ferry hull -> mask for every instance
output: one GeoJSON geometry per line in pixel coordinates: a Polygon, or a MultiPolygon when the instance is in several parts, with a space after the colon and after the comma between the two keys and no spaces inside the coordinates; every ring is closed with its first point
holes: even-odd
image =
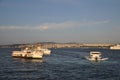
{"type": "Polygon", "coordinates": [[[13,57],[18,58],[22,58],[35,59],[42,59],[43,53],[39,52],[34,53],[36,52],[30,53],[28,53],[20,51],[13,51],[12,56],[13,57]]]}
{"type": "Polygon", "coordinates": [[[42,59],[42,57],[28,57],[16,56],[11,56],[15,58],[19,58],[30,59],[42,59]]]}
{"type": "Polygon", "coordinates": [[[120,46],[119,48],[112,47],[109,49],[114,50],[120,50],[120,46]]]}

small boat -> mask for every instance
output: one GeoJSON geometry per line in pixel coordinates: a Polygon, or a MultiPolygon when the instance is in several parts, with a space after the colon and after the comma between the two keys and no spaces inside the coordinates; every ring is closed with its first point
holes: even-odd
{"type": "Polygon", "coordinates": [[[101,58],[101,52],[95,51],[91,51],[89,56],[86,56],[86,60],[87,59],[91,61],[96,61],[94,62],[106,60],[109,58],[101,58]]]}
{"type": "Polygon", "coordinates": [[[24,58],[37,59],[42,59],[43,55],[43,52],[35,49],[31,49],[27,47],[27,48],[24,49],[20,51],[13,51],[12,53],[12,57],[20,58],[24,58]]]}
{"type": "Polygon", "coordinates": [[[116,44],[118,45],[111,46],[110,49],[113,50],[120,50],[120,44],[116,44]]]}

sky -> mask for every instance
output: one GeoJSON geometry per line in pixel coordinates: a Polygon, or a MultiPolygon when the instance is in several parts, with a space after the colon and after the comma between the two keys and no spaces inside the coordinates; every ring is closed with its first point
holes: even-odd
{"type": "Polygon", "coordinates": [[[0,43],[1,45],[6,44],[16,44],[27,43],[46,42],[58,42],[65,43],[69,42],[86,43],[120,43],[120,0],[0,0],[0,43]]]}

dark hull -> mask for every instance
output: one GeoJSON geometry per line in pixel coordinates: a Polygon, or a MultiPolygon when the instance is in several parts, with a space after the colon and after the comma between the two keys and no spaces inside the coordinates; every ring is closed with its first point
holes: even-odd
{"type": "Polygon", "coordinates": [[[15,58],[19,58],[30,59],[43,59],[41,58],[40,58],[28,57],[16,56],[11,56],[15,58]]]}

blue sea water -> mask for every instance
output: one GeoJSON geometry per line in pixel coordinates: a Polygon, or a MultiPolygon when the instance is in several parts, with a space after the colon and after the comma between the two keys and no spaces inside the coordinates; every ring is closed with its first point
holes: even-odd
{"type": "Polygon", "coordinates": [[[27,59],[15,58],[11,57],[11,54],[13,50],[18,50],[20,49],[12,48],[0,48],[0,80],[120,80],[120,50],[99,49],[93,49],[95,48],[90,49],[72,48],[50,49],[52,50],[52,52],[50,56],[43,56],[43,59],[41,60],[37,59],[27,59]],[[110,58],[106,61],[98,62],[91,62],[85,59],[85,56],[89,55],[90,50],[91,51],[99,51],[102,53],[102,57],[107,57],[110,58]]]}

